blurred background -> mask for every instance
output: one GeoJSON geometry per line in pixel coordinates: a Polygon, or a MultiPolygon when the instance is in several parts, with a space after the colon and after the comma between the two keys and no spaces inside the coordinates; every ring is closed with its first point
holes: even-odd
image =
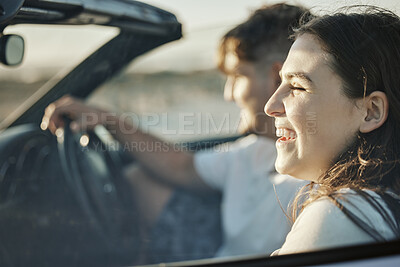
{"type": "MultiPolygon", "coordinates": [[[[242,0],[145,0],[144,2],[174,13],[183,25],[183,38],[158,48],[134,61],[125,71],[98,90],[89,101],[98,105],[121,112],[132,112],[136,114],[144,127],[156,134],[171,140],[201,138],[205,136],[228,135],[235,134],[239,118],[239,109],[232,103],[225,103],[222,97],[224,78],[215,67],[215,56],[220,38],[230,29],[243,21],[256,9],[266,4],[278,3],[282,1],[242,0]]],[[[55,81],[98,47],[119,33],[115,28],[105,29],[93,26],[74,26],[57,27],[24,25],[6,28],[6,33],[18,33],[24,37],[26,44],[25,58],[22,65],[12,68],[0,66],[0,122],[44,84],[50,80],[55,81]]],[[[293,4],[299,4],[310,8],[317,14],[331,12],[342,6],[358,4],[370,4],[387,8],[399,14],[400,4],[395,0],[346,1],[324,0],[320,1],[301,0],[287,2],[293,4]]]]}

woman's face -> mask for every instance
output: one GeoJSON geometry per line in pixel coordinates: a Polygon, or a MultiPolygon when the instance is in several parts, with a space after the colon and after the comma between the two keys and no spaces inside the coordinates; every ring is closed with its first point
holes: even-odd
{"type": "Polygon", "coordinates": [[[301,179],[317,181],[318,177],[330,167],[335,159],[354,139],[359,129],[362,119],[361,111],[357,108],[355,100],[348,99],[342,92],[343,81],[336,75],[328,64],[332,60],[332,56],[323,51],[319,41],[313,36],[305,33],[296,40],[291,49],[281,71],[282,82],[265,106],[265,113],[275,118],[276,133],[278,138],[276,142],[277,151],[276,168],[278,172],[291,175],[301,179]]]}

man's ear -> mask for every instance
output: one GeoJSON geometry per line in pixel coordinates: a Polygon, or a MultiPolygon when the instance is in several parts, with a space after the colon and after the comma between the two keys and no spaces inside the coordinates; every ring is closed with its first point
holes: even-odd
{"type": "Polygon", "coordinates": [[[380,91],[374,91],[368,96],[361,100],[363,107],[364,111],[364,116],[359,129],[361,133],[368,133],[378,128],[383,125],[387,118],[389,110],[389,103],[387,97],[385,93],[380,91]]]}
{"type": "Polygon", "coordinates": [[[270,76],[275,86],[275,89],[277,89],[281,83],[281,79],[279,75],[280,70],[282,69],[283,63],[284,62],[276,61],[272,63],[271,67],[270,71],[271,70],[270,76]]]}

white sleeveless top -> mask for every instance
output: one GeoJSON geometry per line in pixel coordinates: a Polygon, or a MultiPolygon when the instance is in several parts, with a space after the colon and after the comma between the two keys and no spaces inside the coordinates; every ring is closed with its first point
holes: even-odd
{"type": "MultiPolygon", "coordinates": [[[[341,210],[327,197],[323,197],[308,205],[298,217],[286,238],[285,244],[271,255],[278,255],[310,251],[368,243],[377,242],[374,238],[359,227],[341,210]]],[[[363,190],[376,200],[389,215],[391,222],[385,221],[381,214],[373,207],[361,196],[349,189],[342,189],[339,192],[345,195],[337,200],[347,211],[353,213],[356,217],[364,222],[367,226],[375,231],[386,241],[396,239],[396,234],[390,226],[390,222],[396,224],[394,217],[384,201],[379,195],[372,191],[368,190],[363,190]]]]}

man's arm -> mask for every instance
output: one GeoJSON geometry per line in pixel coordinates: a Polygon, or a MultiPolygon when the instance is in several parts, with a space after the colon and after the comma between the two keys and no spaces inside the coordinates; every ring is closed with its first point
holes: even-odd
{"type": "Polygon", "coordinates": [[[46,111],[42,121],[42,129],[48,128],[54,134],[58,128],[64,127],[63,116],[68,116],[73,120],[72,129],[76,131],[84,129],[87,130],[92,130],[98,125],[104,125],[110,132],[124,147],[128,147],[131,154],[143,167],[157,178],[167,183],[187,189],[199,192],[206,192],[214,190],[205,184],[196,171],[194,165],[194,154],[180,150],[176,147],[142,131],[136,126],[119,116],[113,115],[105,111],[85,105],[84,103],[71,97],[64,97],[49,106],[46,111]],[[90,116],[90,120],[86,119],[90,116]]]}
{"type": "Polygon", "coordinates": [[[186,152],[171,144],[161,140],[152,135],[145,133],[138,129],[130,123],[117,117],[113,117],[110,121],[113,124],[106,123],[105,127],[111,132],[120,143],[124,144],[128,147],[130,152],[142,165],[145,169],[158,178],[172,185],[199,192],[206,192],[212,190],[209,186],[205,184],[195,169],[194,164],[194,157],[193,153],[186,152]],[[123,129],[131,129],[132,134],[124,134],[123,129]]]}

